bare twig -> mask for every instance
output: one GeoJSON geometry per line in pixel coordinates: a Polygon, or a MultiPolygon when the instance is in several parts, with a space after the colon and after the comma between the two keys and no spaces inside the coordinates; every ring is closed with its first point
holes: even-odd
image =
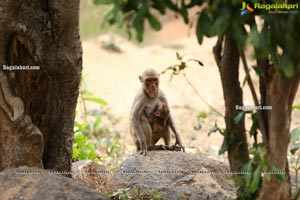
{"type": "MultiPolygon", "coordinates": [[[[256,107],[260,105],[255,91],[253,83],[251,77],[249,73],[249,69],[247,64],[244,52],[239,47],[239,50],[242,61],[246,75],[247,79],[247,82],[250,88],[251,93],[256,107]]],[[[259,126],[261,132],[263,137],[263,143],[267,145],[268,143],[268,139],[265,124],[263,118],[262,112],[261,110],[257,110],[257,114],[259,126]]]]}
{"type": "Polygon", "coordinates": [[[222,113],[221,113],[208,103],[201,95],[198,91],[193,85],[186,75],[184,71],[183,74],[183,75],[188,84],[193,90],[202,101],[211,109],[220,116],[224,117],[222,113]]]}

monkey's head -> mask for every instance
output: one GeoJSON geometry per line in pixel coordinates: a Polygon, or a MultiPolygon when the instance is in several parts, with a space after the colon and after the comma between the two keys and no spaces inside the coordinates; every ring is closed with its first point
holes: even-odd
{"type": "Polygon", "coordinates": [[[164,103],[160,102],[160,104],[159,102],[155,108],[154,112],[154,116],[163,120],[167,120],[169,116],[170,112],[168,106],[164,103]]]}
{"type": "Polygon", "coordinates": [[[159,102],[161,103],[158,103],[154,110],[152,114],[153,126],[153,130],[160,131],[165,127],[170,114],[170,112],[168,107],[165,103],[159,102]]]}
{"type": "Polygon", "coordinates": [[[139,79],[142,84],[144,90],[148,97],[149,96],[151,98],[156,98],[158,97],[159,85],[159,75],[154,69],[150,68],[148,69],[146,69],[139,77],[139,79]]]}

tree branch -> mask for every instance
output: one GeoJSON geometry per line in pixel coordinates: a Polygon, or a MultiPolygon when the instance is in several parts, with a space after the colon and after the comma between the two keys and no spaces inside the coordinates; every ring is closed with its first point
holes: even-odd
{"type": "MultiPolygon", "coordinates": [[[[242,61],[247,78],[247,82],[250,88],[251,93],[256,107],[260,105],[256,94],[252,80],[250,75],[248,66],[246,60],[244,52],[239,48],[239,50],[242,61]]],[[[263,118],[262,112],[261,110],[257,110],[258,121],[260,130],[262,134],[263,138],[263,143],[267,145],[268,143],[268,138],[265,124],[263,118]]]]}
{"type": "Polygon", "coordinates": [[[216,44],[213,48],[213,51],[214,57],[218,67],[220,68],[221,67],[222,55],[221,56],[222,51],[223,37],[225,36],[221,35],[223,36],[218,36],[218,39],[216,44]]]}

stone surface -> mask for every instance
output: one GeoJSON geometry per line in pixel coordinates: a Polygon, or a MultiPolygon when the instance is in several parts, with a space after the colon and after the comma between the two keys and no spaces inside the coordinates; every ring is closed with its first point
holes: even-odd
{"type": "Polygon", "coordinates": [[[94,200],[104,200],[111,199],[101,194],[96,190],[89,188],[85,185],[77,182],[70,178],[67,178],[61,175],[53,174],[49,173],[49,171],[42,169],[31,168],[25,167],[15,168],[5,170],[1,172],[0,177],[0,199],[3,200],[42,200],[40,199],[49,200],[81,200],[85,199],[94,200]]]}
{"type": "Polygon", "coordinates": [[[146,157],[138,154],[133,155],[127,158],[106,185],[107,190],[115,192],[121,189],[126,189],[131,197],[138,195],[145,198],[155,194],[170,200],[185,199],[197,200],[206,199],[225,199],[229,197],[234,199],[236,195],[232,192],[236,189],[233,183],[230,179],[230,175],[227,173],[229,169],[228,166],[218,161],[213,160],[200,155],[188,154],[183,152],[157,151],[150,151],[146,157]]]}
{"type": "Polygon", "coordinates": [[[76,162],[72,164],[72,178],[77,181],[83,183],[92,188],[100,190],[103,189],[108,179],[111,175],[110,171],[105,170],[105,168],[104,164],[98,164],[90,160],[82,160],[76,162]]]}

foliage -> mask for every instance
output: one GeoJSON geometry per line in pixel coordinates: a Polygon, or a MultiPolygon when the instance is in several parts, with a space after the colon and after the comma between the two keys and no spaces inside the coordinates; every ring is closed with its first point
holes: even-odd
{"type": "Polygon", "coordinates": [[[258,11],[254,14],[259,14],[263,23],[260,31],[252,14],[241,16],[240,13],[241,1],[230,0],[220,1],[194,0],[187,2],[183,0],[174,1],[168,0],[129,0],[125,1],[119,0],[95,0],[94,3],[100,5],[113,4],[112,8],[106,15],[103,22],[112,25],[116,24],[120,27],[125,23],[130,37],[133,28],[136,33],[136,39],[142,42],[146,20],[152,29],[158,31],[161,29],[161,23],[154,13],[156,12],[162,15],[166,14],[167,9],[172,11],[183,18],[184,22],[188,24],[193,25],[195,21],[191,21],[188,16],[189,9],[202,6],[196,14],[198,18],[196,24],[196,34],[200,45],[205,37],[221,36],[229,31],[231,32],[241,48],[244,49],[248,41],[255,47],[257,58],[270,58],[272,63],[276,64],[276,69],[281,73],[287,77],[291,77],[295,70],[292,61],[296,58],[300,56],[300,52],[297,49],[297,42],[300,36],[299,31],[295,31],[295,27],[300,25],[300,16],[295,14],[285,15],[272,15],[258,11]],[[246,25],[250,28],[248,32],[245,28],[246,25]]]}
{"type": "Polygon", "coordinates": [[[109,104],[104,100],[94,96],[93,93],[87,90],[84,80],[86,76],[83,76],[81,84],[79,98],[78,100],[79,104],[78,108],[80,108],[81,115],[78,115],[78,110],[74,128],[75,136],[74,134],[73,155],[73,159],[75,160],[92,159],[96,161],[100,158],[102,160],[107,160],[111,161],[120,157],[122,153],[121,147],[119,143],[120,137],[120,133],[107,127],[112,126],[112,128],[117,121],[111,115],[106,107],[109,104]],[[91,103],[99,107],[95,109],[88,109],[87,102],[91,103]],[[101,152],[101,148],[105,148],[105,155],[101,152]],[[101,156],[97,154],[100,152],[101,156]]]}
{"type": "Polygon", "coordinates": [[[268,182],[271,178],[271,174],[274,174],[280,181],[284,181],[285,179],[284,173],[280,171],[274,166],[269,163],[266,159],[267,149],[266,147],[262,145],[258,145],[250,149],[250,154],[254,155],[253,156],[251,160],[245,165],[242,172],[243,176],[241,178],[235,179],[236,184],[240,187],[243,188],[243,192],[237,199],[241,200],[242,199],[256,199],[258,196],[261,185],[262,179],[261,174],[264,174],[263,175],[268,182]]]}
{"type": "Polygon", "coordinates": [[[72,156],[74,160],[83,160],[88,159],[92,160],[97,161],[97,155],[95,151],[95,147],[96,148],[94,143],[88,141],[86,136],[81,133],[83,132],[75,132],[74,139],[73,147],[72,148],[73,152],[72,156]]]}

